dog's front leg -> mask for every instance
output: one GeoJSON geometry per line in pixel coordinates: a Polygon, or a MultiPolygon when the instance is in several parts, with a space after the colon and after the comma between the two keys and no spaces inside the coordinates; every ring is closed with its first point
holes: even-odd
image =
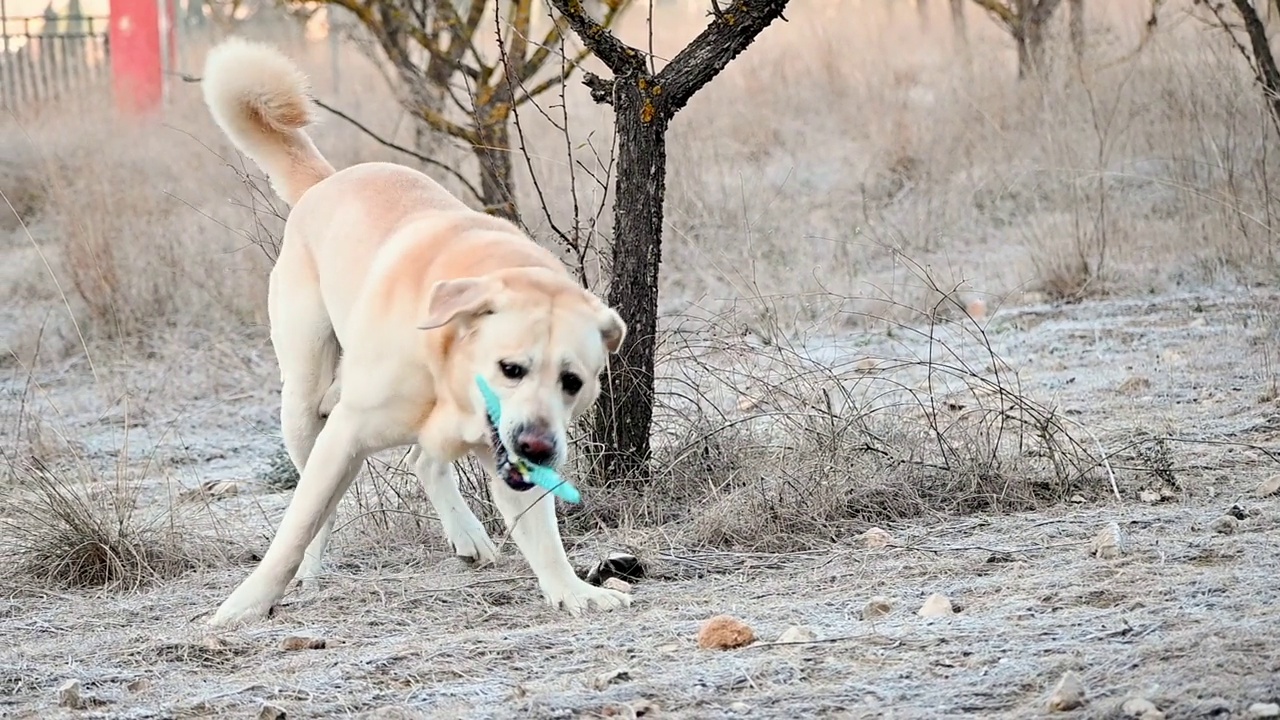
{"type": "Polygon", "coordinates": [[[258,566],[221,605],[210,623],[214,625],[226,625],[237,621],[264,617],[283,594],[303,561],[305,550],[335,510],[339,500],[350,485],[366,457],[380,448],[361,436],[358,419],[339,402],[319,435],[278,529],[267,551],[258,566]]]}
{"type": "Polygon", "coordinates": [[[631,605],[630,595],[606,588],[595,587],[578,578],[567,558],[558,529],[553,496],[540,488],[523,491],[514,491],[503,480],[496,479],[490,467],[491,492],[517,545],[529,564],[547,601],[554,607],[561,607],[576,616],[593,606],[603,610],[608,610],[631,605]]]}
{"type": "Polygon", "coordinates": [[[481,566],[496,563],[499,552],[481,523],[468,506],[460,491],[450,463],[437,460],[430,454],[430,450],[417,446],[411,453],[410,458],[418,478],[441,522],[446,536],[458,556],[468,559],[481,566]]]}

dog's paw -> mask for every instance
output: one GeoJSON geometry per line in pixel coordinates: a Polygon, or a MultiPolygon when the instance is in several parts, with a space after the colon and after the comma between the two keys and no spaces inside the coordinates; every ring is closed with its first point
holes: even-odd
{"type": "Polygon", "coordinates": [[[631,606],[631,595],[611,589],[593,586],[575,578],[570,581],[543,589],[544,597],[551,606],[565,610],[575,617],[581,615],[589,609],[596,609],[606,611],[631,606]]]}
{"type": "Polygon", "coordinates": [[[478,520],[473,518],[444,518],[442,523],[446,535],[457,556],[465,559],[470,563],[478,567],[497,563],[499,553],[496,546],[478,520]]]}
{"type": "Polygon", "coordinates": [[[264,593],[245,582],[223,602],[215,614],[208,622],[209,626],[224,627],[267,617],[277,598],[268,593],[264,593]]]}
{"type": "Polygon", "coordinates": [[[317,560],[313,562],[309,555],[303,562],[298,571],[296,577],[301,590],[307,593],[313,593],[319,590],[322,584],[320,579],[323,573],[323,568],[322,561],[317,560]]]}

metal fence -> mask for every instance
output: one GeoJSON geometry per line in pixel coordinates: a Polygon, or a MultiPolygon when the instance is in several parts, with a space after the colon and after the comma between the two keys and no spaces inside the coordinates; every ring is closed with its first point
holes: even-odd
{"type": "Polygon", "coordinates": [[[15,109],[74,94],[80,90],[106,83],[109,77],[108,49],[108,18],[99,16],[59,15],[52,11],[52,6],[39,17],[12,17],[5,13],[4,0],[0,0],[0,106],[15,109]]]}

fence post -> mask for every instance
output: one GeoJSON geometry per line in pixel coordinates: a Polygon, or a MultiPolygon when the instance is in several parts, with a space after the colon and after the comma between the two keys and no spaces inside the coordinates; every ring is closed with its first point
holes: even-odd
{"type": "Polygon", "coordinates": [[[112,83],[117,109],[130,114],[145,114],[158,110],[163,97],[162,52],[162,39],[159,2],[164,0],[110,0],[109,49],[112,83]]]}

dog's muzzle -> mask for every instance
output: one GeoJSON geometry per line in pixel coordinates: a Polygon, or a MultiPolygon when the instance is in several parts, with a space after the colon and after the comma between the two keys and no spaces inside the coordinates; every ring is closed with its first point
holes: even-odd
{"type": "Polygon", "coordinates": [[[490,441],[494,454],[495,466],[498,474],[507,485],[513,490],[520,492],[531,490],[535,486],[526,480],[512,459],[502,438],[499,430],[492,422],[488,421],[490,432],[490,441]]]}

